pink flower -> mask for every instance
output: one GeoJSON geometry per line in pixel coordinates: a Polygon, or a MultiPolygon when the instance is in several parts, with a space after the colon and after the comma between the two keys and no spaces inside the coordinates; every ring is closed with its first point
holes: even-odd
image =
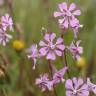
{"type": "Polygon", "coordinates": [[[60,81],[64,82],[65,81],[64,76],[68,68],[66,67],[64,67],[58,71],[54,65],[50,65],[52,66],[52,71],[54,72],[53,76],[53,80],[54,84],[56,84],[60,82],[60,81]]]}
{"type": "Polygon", "coordinates": [[[77,33],[79,29],[83,27],[83,25],[80,25],[79,20],[78,21],[75,17],[73,20],[72,19],[70,23],[72,28],[74,32],[74,38],[77,38],[77,33]]]}
{"type": "Polygon", "coordinates": [[[49,80],[48,75],[49,74],[43,74],[45,75],[40,75],[40,78],[37,78],[35,84],[39,86],[42,90],[43,91],[48,90],[52,90],[53,88],[53,82],[49,80]]]}
{"type": "Polygon", "coordinates": [[[88,96],[89,94],[88,88],[87,84],[85,84],[83,79],[79,78],[79,79],[75,77],[74,78],[66,80],[65,86],[67,91],[66,92],[66,96],[88,96]]]}
{"type": "Polygon", "coordinates": [[[78,16],[81,14],[81,11],[77,9],[75,3],[73,3],[68,7],[66,2],[64,2],[58,5],[59,9],[59,12],[54,12],[54,17],[63,17],[58,20],[60,27],[64,28],[65,29],[66,29],[70,26],[72,28],[76,26],[81,27],[77,25],[81,25],[79,24],[79,20],[75,17],[78,16]]]}
{"type": "Polygon", "coordinates": [[[56,42],[55,45],[53,42],[56,36],[56,34],[55,33],[51,33],[51,34],[46,33],[44,37],[44,40],[42,41],[40,41],[39,45],[42,47],[39,51],[42,56],[46,56],[46,59],[51,60],[55,60],[56,58],[56,56],[54,55],[62,56],[62,51],[64,51],[65,47],[62,43],[63,43],[63,39],[59,37],[56,42]]]}
{"type": "Polygon", "coordinates": [[[1,29],[0,30],[0,45],[1,43],[4,47],[8,41],[9,42],[10,39],[12,39],[12,36],[8,34],[4,31],[1,29]]]}
{"type": "Polygon", "coordinates": [[[8,15],[10,14],[5,14],[5,15],[1,17],[1,23],[4,31],[8,30],[6,29],[9,28],[11,32],[12,30],[13,32],[13,23],[12,18],[8,15]]]}
{"type": "Polygon", "coordinates": [[[29,51],[30,55],[28,55],[28,58],[31,58],[33,61],[34,63],[33,68],[34,70],[36,65],[37,59],[39,56],[37,46],[38,45],[34,44],[31,46],[32,47],[28,49],[28,53],[29,51]]]}
{"type": "Polygon", "coordinates": [[[83,52],[83,47],[79,46],[81,41],[80,40],[76,42],[76,45],[72,42],[69,49],[71,52],[75,60],[76,58],[76,60],[80,59],[80,56],[83,52]]]}
{"type": "Polygon", "coordinates": [[[87,80],[88,90],[92,92],[96,95],[96,84],[93,84],[90,80],[90,78],[87,78],[87,80]]]}

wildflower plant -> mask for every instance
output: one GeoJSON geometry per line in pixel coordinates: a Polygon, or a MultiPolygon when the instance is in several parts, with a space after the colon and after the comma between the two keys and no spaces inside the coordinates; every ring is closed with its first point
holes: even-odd
{"type": "Polygon", "coordinates": [[[76,33],[77,33],[79,28],[83,26],[81,24],[80,26],[79,20],[75,17],[81,15],[81,11],[78,9],[77,8],[75,3],[70,4],[70,6],[68,7],[66,2],[62,2],[64,3],[58,4],[59,9],[59,13],[58,11],[56,12],[54,12],[54,17],[60,17],[60,19],[58,19],[59,26],[64,29],[65,29],[65,30],[69,28],[69,27],[73,29],[74,35],[74,37],[77,37],[76,33]]]}
{"type": "Polygon", "coordinates": [[[33,68],[34,70],[37,62],[37,58],[39,57],[38,48],[37,50],[37,45],[35,44],[33,44],[28,50],[29,53],[28,58],[31,58],[33,60],[34,66],[33,64],[33,68]]]}
{"type": "Polygon", "coordinates": [[[6,13],[4,16],[1,16],[0,21],[1,22],[0,27],[0,44],[4,46],[6,45],[6,43],[10,41],[11,38],[12,40],[12,37],[9,33],[8,35],[8,31],[13,31],[13,21],[9,14],[6,13]]]}
{"type": "MultiPolygon", "coordinates": [[[[78,29],[84,26],[82,25],[81,25],[79,20],[76,17],[81,15],[81,10],[78,9],[75,3],[71,3],[68,7],[68,4],[65,2],[58,4],[58,6],[59,10],[54,12],[52,16],[56,18],[59,17],[58,20],[59,28],[63,30],[64,31],[63,35],[62,33],[60,33],[60,37],[58,37],[57,38],[56,33],[46,31],[43,38],[43,40],[40,40],[39,44],[32,44],[32,46],[27,50],[29,51],[28,58],[32,59],[33,61],[33,69],[37,68],[36,67],[37,59],[41,59],[44,58],[47,62],[51,72],[51,76],[50,77],[48,73],[43,73],[40,77],[36,79],[35,84],[40,87],[42,91],[50,90],[54,90],[54,96],[57,96],[56,90],[55,89],[56,85],[60,83],[61,81],[64,86],[65,86],[66,90],[66,96],[89,96],[90,92],[93,92],[96,96],[96,85],[91,82],[90,78],[86,77],[85,78],[81,77],[74,77],[76,76],[71,77],[70,74],[70,69],[68,63],[67,65],[66,53],[67,55],[66,51],[69,51],[72,55],[72,57],[75,62],[79,62],[83,53],[83,47],[80,45],[81,41],[82,40],[78,40],[78,36],[77,32],[80,30],[78,29]],[[72,41],[69,45],[65,45],[64,42],[64,38],[63,38],[65,33],[70,27],[74,33],[74,37],[72,41]],[[63,66],[62,68],[58,70],[55,65],[54,62],[59,57],[61,57],[63,62],[63,66]],[[66,80],[64,77],[65,74],[68,74],[68,78],[66,80]]],[[[4,28],[5,30],[6,28],[7,24],[4,28]]],[[[11,29],[11,25],[9,28],[11,29]]],[[[11,22],[10,25],[12,24],[11,22]]]]}
{"type": "Polygon", "coordinates": [[[46,57],[46,59],[51,60],[56,60],[56,56],[54,55],[62,56],[62,51],[64,51],[65,47],[62,43],[63,43],[63,39],[61,37],[57,38],[57,39],[56,43],[53,43],[54,38],[55,40],[56,34],[55,33],[51,33],[51,34],[46,33],[44,37],[44,40],[46,41],[40,41],[39,45],[43,47],[39,50],[39,51],[42,56],[48,55],[46,57]]]}

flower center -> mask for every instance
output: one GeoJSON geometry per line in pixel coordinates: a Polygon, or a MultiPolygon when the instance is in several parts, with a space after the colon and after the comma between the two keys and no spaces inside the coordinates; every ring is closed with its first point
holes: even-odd
{"type": "Polygon", "coordinates": [[[76,94],[77,92],[76,88],[75,90],[74,88],[73,94],[76,94]]]}
{"type": "Polygon", "coordinates": [[[56,44],[54,44],[51,42],[49,42],[48,46],[49,50],[54,50],[56,46],[56,44]]]}
{"type": "Polygon", "coordinates": [[[51,45],[50,47],[51,49],[55,49],[55,45],[51,45]]]}
{"type": "Polygon", "coordinates": [[[70,16],[68,17],[72,16],[72,13],[70,11],[67,11],[67,16],[70,16]]]}

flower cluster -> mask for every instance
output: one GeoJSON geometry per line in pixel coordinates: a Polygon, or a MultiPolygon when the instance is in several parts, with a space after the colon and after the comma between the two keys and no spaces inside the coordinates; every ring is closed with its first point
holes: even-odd
{"type": "Polygon", "coordinates": [[[64,43],[64,39],[61,33],[61,37],[56,37],[56,34],[52,32],[50,33],[46,32],[44,35],[44,39],[39,42],[38,46],[37,48],[37,44],[33,44],[28,50],[29,53],[28,58],[31,58],[33,61],[34,64],[33,67],[34,70],[37,62],[38,57],[39,58],[45,58],[47,62],[49,65],[51,72],[52,72],[51,77],[46,73],[42,75],[41,74],[39,78],[37,78],[35,84],[39,86],[40,87],[42,91],[50,90],[54,89],[54,86],[59,83],[61,82],[65,82],[66,94],[66,96],[89,96],[90,92],[93,92],[96,96],[96,85],[91,82],[90,78],[87,78],[86,76],[86,80],[82,78],[77,77],[79,78],[73,76],[72,79],[69,75],[69,70],[70,70],[67,64],[66,53],[68,50],[72,55],[73,59],[77,62],[78,62],[82,61],[83,63],[82,65],[78,64],[78,66],[84,66],[85,62],[82,58],[81,60],[81,56],[83,53],[83,47],[80,46],[81,40],[78,40],[77,36],[77,32],[80,30],[78,29],[84,25],[81,25],[79,21],[76,17],[80,15],[81,15],[81,11],[78,9],[77,8],[75,3],[70,4],[70,6],[68,7],[66,2],[62,2],[64,3],[58,4],[59,10],[59,11],[54,12],[53,16],[55,17],[59,17],[58,21],[59,25],[59,29],[60,28],[65,31],[69,28],[71,28],[73,30],[74,34],[74,39],[69,46],[65,45],[64,43]],[[62,57],[62,60],[64,64],[62,68],[58,71],[55,66],[54,64],[51,64],[51,60],[52,62],[53,63],[57,58],[57,56],[62,57]],[[68,79],[64,79],[65,72],[66,73],[67,73],[69,77],[68,79]]]}
{"type": "Polygon", "coordinates": [[[78,41],[74,44],[74,42],[71,43],[69,49],[72,54],[74,59],[77,60],[81,59],[80,58],[80,56],[83,52],[83,47],[80,46],[80,42],[82,42],[80,40],[78,41]]]}
{"type": "Polygon", "coordinates": [[[76,5],[77,4],[73,3],[68,7],[66,2],[62,2],[64,3],[58,4],[59,10],[59,12],[54,12],[54,17],[63,17],[58,20],[59,24],[60,27],[64,29],[68,29],[68,27],[71,27],[73,29],[74,33],[74,37],[77,37],[76,33],[77,33],[79,28],[83,26],[81,25],[80,24],[80,23],[78,19],[75,17],[81,15],[81,11],[77,9],[76,5]]]}
{"type": "Polygon", "coordinates": [[[45,75],[40,75],[40,78],[37,78],[35,84],[39,86],[42,90],[43,91],[48,90],[52,90],[53,88],[53,81],[49,80],[48,75],[49,74],[43,74],[45,75]]]}
{"type": "Polygon", "coordinates": [[[86,83],[85,84],[83,79],[74,77],[74,78],[66,80],[65,86],[67,90],[66,92],[66,96],[88,96],[89,95],[88,86],[86,83]]]}
{"type": "Polygon", "coordinates": [[[1,16],[1,20],[0,33],[0,44],[4,46],[5,46],[7,42],[9,42],[10,39],[12,39],[12,36],[7,33],[8,29],[9,31],[13,31],[13,23],[12,18],[8,15],[10,14],[6,14],[3,16],[1,16]]]}
{"type": "Polygon", "coordinates": [[[89,91],[94,93],[96,96],[96,85],[91,82],[90,78],[87,78],[87,82],[88,88],[89,91]]]}
{"type": "Polygon", "coordinates": [[[96,96],[96,85],[91,82],[89,77],[88,79],[87,77],[87,81],[85,81],[81,78],[72,77],[74,78],[66,80],[65,85],[66,90],[67,88],[66,95],[67,96],[89,96],[89,92],[93,92],[96,96]]]}
{"type": "Polygon", "coordinates": [[[42,91],[45,91],[45,90],[52,90],[54,86],[55,85],[58,84],[60,81],[63,81],[64,82],[65,81],[63,77],[64,77],[65,74],[67,70],[67,67],[65,67],[61,69],[59,71],[57,70],[54,65],[51,65],[53,70],[52,71],[56,71],[54,73],[52,79],[50,79],[48,78],[48,74],[47,73],[43,75],[40,75],[40,78],[38,78],[36,79],[36,83],[35,84],[38,85],[42,89],[42,91]],[[54,68],[53,67],[54,67],[54,68]],[[54,68],[55,68],[55,69],[54,68]]]}
{"type": "Polygon", "coordinates": [[[44,39],[42,42],[41,40],[39,44],[42,48],[39,50],[42,56],[46,56],[46,59],[51,60],[56,60],[56,56],[54,55],[62,56],[62,51],[64,51],[65,47],[62,43],[63,43],[63,40],[60,36],[57,40],[55,44],[53,41],[55,39],[56,35],[55,33],[51,33],[51,34],[46,33],[44,37],[44,39]]]}
{"type": "Polygon", "coordinates": [[[38,49],[36,44],[32,44],[31,48],[28,49],[29,53],[28,58],[31,58],[33,60],[34,64],[33,69],[35,69],[35,67],[37,59],[45,56],[47,60],[52,60],[52,61],[56,60],[56,54],[58,56],[62,56],[63,50],[64,52],[65,46],[63,44],[63,39],[61,37],[57,38],[56,43],[54,43],[54,39],[56,38],[56,34],[54,33],[49,33],[51,34],[47,33],[44,35],[44,40],[41,40],[39,43],[39,47],[41,48],[38,49]]]}

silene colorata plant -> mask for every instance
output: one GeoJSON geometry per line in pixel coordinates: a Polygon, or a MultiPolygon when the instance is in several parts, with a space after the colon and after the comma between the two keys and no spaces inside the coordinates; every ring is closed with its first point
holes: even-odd
{"type": "MultiPolygon", "coordinates": [[[[90,78],[88,77],[83,78],[78,76],[79,77],[72,76],[71,78],[70,74],[70,70],[67,63],[66,55],[66,51],[69,51],[72,55],[73,60],[77,62],[78,61],[81,59],[81,55],[83,54],[83,48],[84,47],[80,46],[81,40],[78,40],[78,35],[77,37],[80,28],[84,27],[83,26],[77,18],[77,17],[81,15],[81,12],[77,7],[75,3],[72,3],[69,5],[65,2],[58,4],[58,10],[53,13],[53,17],[58,19],[58,24],[59,28],[63,31],[60,33],[60,37],[57,37],[56,34],[57,33],[45,31],[43,35],[43,39],[41,40],[40,40],[39,44],[31,44],[33,45],[29,48],[28,49],[28,58],[33,60],[33,69],[34,71],[37,65],[37,59],[41,59],[44,58],[48,62],[51,73],[51,78],[48,73],[39,74],[41,75],[35,80],[35,84],[40,88],[42,92],[46,91],[50,91],[53,90],[54,92],[54,96],[57,96],[56,87],[56,85],[60,83],[60,82],[65,86],[66,92],[66,96],[89,96],[89,94],[93,92],[95,96],[96,94],[96,85],[93,83],[92,83],[90,78]],[[72,41],[70,45],[65,45],[64,42],[64,35],[68,29],[70,29],[73,31],[74,35],[73,41],[72,41]],[[61,69],[57,69],[54,63],[53,65],[53,62],[55,62],[58,57],[61,57],[64,62],[63,61],[63,66],[61,69]],[[66,73],[68,76],[68,78],[66,80],[64,77],[66,73]]],[[[10,31],[13,31],[13,23],[12,19],[9,14],[5,14],[4,16],[1,16],[0,21],[0,44],[4,46],[5,46],[8,41],[13,38],[12,37],[9,33],[8,35],[9,30],[10,31]]]]}
{"type": "Polygon", "coordinates": [[[7,13],[3,16],[1,16],[0,21],[1,22],[0,25],[0,44],[4,46],[6,45],[6,43],[10,41],[11,38],[12,40],[12,36],[9,34],[8,33],[9,31],[13,32],[13,21],[11,16],[7,13]]]}
{"type": "Polygon", "coordinates": [[[77,37],[80,28],[84,27],[83,26],[77,18],[77,17],[81,15],[81,10],[78,9],[75,3],[72,3],[69,5],[65,2],[58,4],[58,10],[53,13],[53,17],[58,19],[58,24],[59,28],[63,31],[60,33],[60,37],[57,37],[55,32],[49,32],[45,30],[45,33],[42,35],[44,36],[42,40],[40,40],[39,44],[32,44],[32,46],[28,49],[29,55],[28,53],[28,58],[32,59],[34,63],[33,68],[35,70],[37,62],[37,59],[40,59],[45,58],[49,65],[49,66],[51,73],[51,78],[48,73],[39,74],[41,75],[36,79],[35,84],[40,88],[42,92],[46,91],[50,91],[53,90],[54,92],[54,96],[57,96],[56,89],[55,89],[57,84],[61,83],[60,82],[65,86],[66,92],[66,96],[89,96],[89,94],[93,92],[95,96],[96,94],[96,85],[92,83],[90,78],[88,77],[83,78],[83,77],[80,76],[76,77],[75,76],[71,77],[70,74],[70,70],[67,63],[66,56],[66,51],[69,51],[72,55],[73,60],[77,62],[81,59],[81,55],[83,54],[83,48],[84,47],[80,46],[81,40],[78,40],[78,35],[77,37]],[[65,45],[64,42],[64,35],[68,29],[71,29],[73,31],[74,35],[74,37],[70,45],[65,45]],[[59,57],[61,57],[63,60],[64,61],[63,66],[62,68],[58,70],[53,62],[57,60],[56,59],[59,57]],[[68,79],[65,79],[64,76],[66,74],[68,74],[68,79]]]}

